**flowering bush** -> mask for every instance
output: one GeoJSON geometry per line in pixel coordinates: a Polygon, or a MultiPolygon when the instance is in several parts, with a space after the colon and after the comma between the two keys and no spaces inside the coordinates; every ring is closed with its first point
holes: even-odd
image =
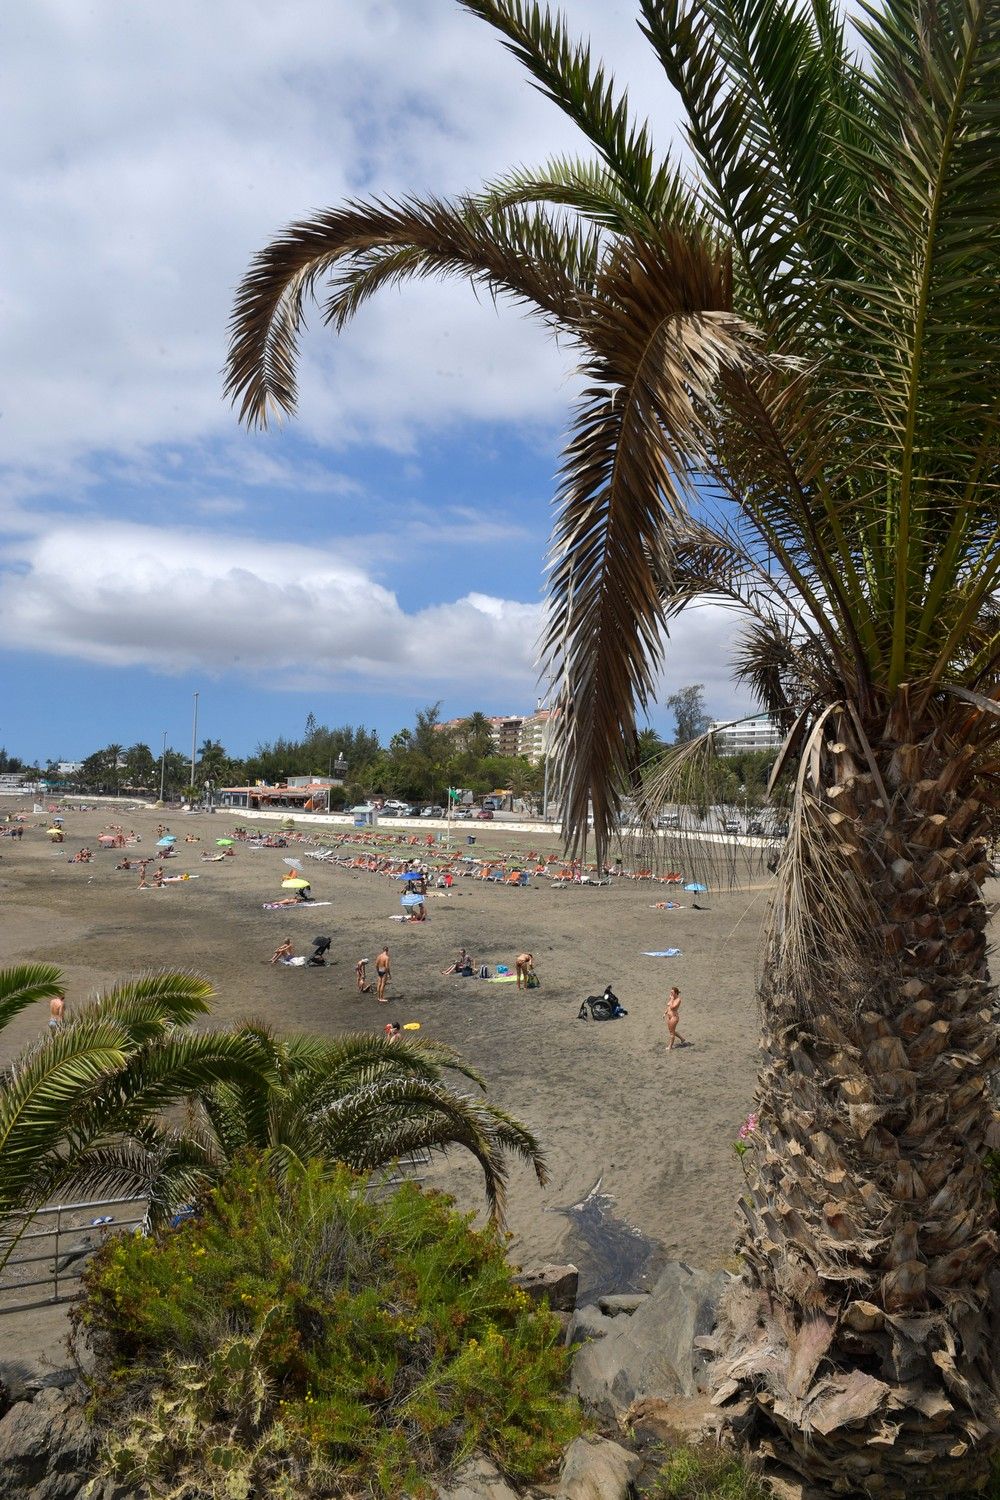
{"type": "Polygon", "coordinates": [[[482,1448],[514,1479],[542,1471],[581,1426],[576,1408],[563,1395],[567,1357],[558,1320],[515,1287],[496,1231],[474,1232],[443,1198],[407,1185],[381,1203],[365,1195],[349,1172],[311,1164],[281,1182],[255,1158],[240,1163],[187,1224],[155,1238],[113,1236],[87,1269],[85,1300],[74,1317],[94,1349],[93,1409],[104,1430],[104,1473],[153,1496],[217,1497],[416,1496],[434,1492],[429,1478],[482,1448]]]}

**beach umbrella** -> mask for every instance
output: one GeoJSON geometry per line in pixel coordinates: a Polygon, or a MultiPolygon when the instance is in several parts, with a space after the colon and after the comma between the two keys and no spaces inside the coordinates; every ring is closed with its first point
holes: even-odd
{"type": "Polygon", "coordinates": [[[171,837],[163,837],[157,841],[156,847],[171,847],[175,840],[171,837]]]}
{"type": "Polygon", "coordinates": [[[400,873],[395,876],[396,879],[407,881],[413,881],[423,879],[421,871],[408,871],[400,873]]]}
{"type": "Polygon", "coordinates": [[[307,888],[310,884],[307,879],[290,877],[282,880],[281,884],[282,888],[299,890],[307,888]]]}
{"type": "Polygon", "coordinates": [[[684,884],[684,890],[690,892],[699,893],[703,893],[707,891],[707,886],[701,883],[695,882],[684,884]]]}
{"type": "Polygon", "coordinates": [[[299,859],[286,857],[282,860],[294,873],[301,874],[303,868],[302,863],[299,859]]]}
{"type": "Polygon", "coordinates": [[[414,907],[423,904],[423,897],[414,893],[401,896],[401,904],[405,907],[414,907]]]}
{"type": "Polygon", "coordinates": [[[230,838],[220,838],[216,840],[216,846],[221,847],[226,847],[234,845],[234,840],[230,838]]]}

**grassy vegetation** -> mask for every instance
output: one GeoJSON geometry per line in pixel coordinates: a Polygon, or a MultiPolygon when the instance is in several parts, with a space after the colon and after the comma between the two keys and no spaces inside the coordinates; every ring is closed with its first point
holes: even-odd
{"type": "Polygon", "coordinates": [[[191,1222],[153,1238],[112,1238],[87,1270],[85,1300],[75,1316],[97,1354],[92,1411],[103,1428],[103,1471],[154,1496],[216,1497],[415,1496],[433,1493],[428,1480],[479,1448],[516,1482],[541,1473],[582,1426],[576,1406],[563,1395],[568,1361],[557,1319],[514,1287],[499,1233],[473,1231],[443,1198],[407,1185],[382,1203],[370,1200],[346,1170],[296,1166],[282,1183],[255,1157],[237,1165],[191,1222]]]}
{"type": "Polygon", "coordinates": [[[644,1490],[645,1500],[770,1500],[771,1490],[764,1480],[743,1460],[732,1454],[715,1448],[684,1446],[668,1450],[659,1473],[651,1486],[644,1490]]]}

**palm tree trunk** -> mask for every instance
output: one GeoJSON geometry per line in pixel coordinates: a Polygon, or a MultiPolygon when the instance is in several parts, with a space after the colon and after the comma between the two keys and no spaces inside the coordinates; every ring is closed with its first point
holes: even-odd
{"type": "MultiPolygon", "coordinates": [[[[869,894],[868,970],[853,958],[847,916],[841,951],[836,945],[838,890],[828,889],[827,949],[800,985],[786,959],[790,935],[779,914],[765,968],[759,1135],[740,1235],[745,1274],[723,1312],[715,1370],[720,1404],[738,1398],[764,1449],[837,1493],[893,1497],[968,1493],[983,1481],[999,1433],[993,1297],[997,1243],[997,1208],[986,1163],[993,1123],[989,1082],[997,1050],[997,997],[987,969],[982,882],[987,872],[987,809],[972,793],[972,746],[951,728],[909,725],[905,691],[879,744],[840,728],[837,742],[821,744],[801,789],[827,860],[835,854],[846,882],[869,894]]],[[[794,875],[790,852],[783,871],[785,886],[794,875]]]]}

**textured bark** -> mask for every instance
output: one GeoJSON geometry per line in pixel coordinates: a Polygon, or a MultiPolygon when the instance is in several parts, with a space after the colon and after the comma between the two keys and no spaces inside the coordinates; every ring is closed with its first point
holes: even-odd
{"type": "Polygon", "coordinates": [[[998,1241],[996,1205],[984,1158],[992,1141],[991,1075],[997,1051],[997,1003],[987,970],[983,884],[991,812],[974,794],[972,746],[938,724],[919,737],[909,724],[905,694],[880,741],[870,745],[838,724],[816,747],[802,789],[827,876],[839,861],[845,884],[866,891],[871,919],[864,934],[847,931],[859,908],[830,888],[826,951],[817,951],[812,980],[791,973],[784,948],[790,937],[778,921],[766,967],[759,1129],[740,1243],[747,1276],[725,1309],[715,1373],[719,1404],[738,1399],[756,1419],[763,1446],[837,1493],[886,1497],[967,1493],[981,1484],[1000,1433],[991,1282],[998,1241]],[[844,951],[838,979],[837,916],[845,911],[844,951]]]}

